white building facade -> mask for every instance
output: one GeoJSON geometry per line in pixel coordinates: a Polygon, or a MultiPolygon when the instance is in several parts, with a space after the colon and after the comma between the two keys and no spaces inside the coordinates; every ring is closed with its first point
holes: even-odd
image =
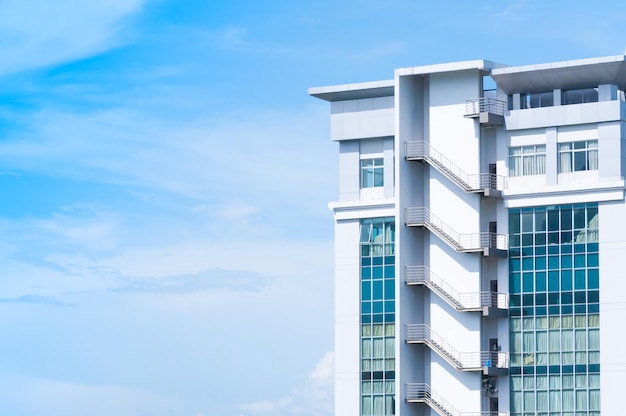
{"type": "Polygon", "coordinates": [[[483,60],[397,69],[393,80],[313,88],[308,93],[331,103],[331,139],[339,143],[339,200],[330,204],[335,216],[335,416],[430,415],[593,416],[621,414],[620,382],[626,375],[622,329],[626,320],[626,279],[622,279],[621,260],[626,258],[626,210],[624,187],[626,164],[626,57],[610,57],[516,67],[510,67],[483,60]]]}

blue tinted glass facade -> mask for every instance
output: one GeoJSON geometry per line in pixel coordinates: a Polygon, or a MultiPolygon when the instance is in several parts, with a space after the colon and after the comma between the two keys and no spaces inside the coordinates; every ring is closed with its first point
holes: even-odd
{"type": "Polygon", "coordinates": [[[511,416],[600,416],[599,290],[598,204],[581,204],[515,209],[509,210],[510,354],[511,416]]]}
{"type": "Polygon", "coordinates": [[[361,220],[360,232],[361,262],[361,415],[388,415],[395,414],[395,296],[395,219],[391,217],[361,220]]]}

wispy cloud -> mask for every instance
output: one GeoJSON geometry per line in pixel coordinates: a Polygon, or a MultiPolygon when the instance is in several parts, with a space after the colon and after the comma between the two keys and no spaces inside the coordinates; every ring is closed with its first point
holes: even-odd
{"type": "Polygon", "coordinates": [[[30,295],[25,295],[14,298],[0,298],[0,303],[6,303],[29,304],[40,304],[61,307],[73,306],[73,304],[65,302],[57,298],[52,297],[48,296],[30,295]]]}
{"type": "Polygon", "coordinates": [[[0,65],[0,74],[8,73],[71,60],[88,56],[104,51],[125,41],[123,20],[141,10],[144,0],[95,0],[86,2],[78,0],[61,0],[52,2],[44,0],[35,0],[26,2],[18,0],[8,0],[0,3],[0,40],[0,54],[2,58],[0,65]]]}
{"type": "Polygon", "coordinates": [[[256,292],[267,286],[271,279],[265,276],[256,273],[244,271],[228,270],[215,268],[188,275],[173,276],[157,279],[153,278],[147,279],[133,278],[131,283],[112,290],[116,292],[149,293],[192,293],[216,290],[243,291],[247,291],[256,292]]]}
{"type": "Polygon", "coordinates": [[[492,13],[492,17],[500,19],[520,20],[520,12],[525,9],[530,0],[516,0],[508,3],[505,7],[498,10],[492,13]]]}
{"type": "Polygon", "coordinates": [[[245,28],[233,26],[229,26],[214,31],[204,32],[203,36],[211,47],[218,49],[234,49],[243,46],[245,43],[245,38],[248,32],[245,28]]]}

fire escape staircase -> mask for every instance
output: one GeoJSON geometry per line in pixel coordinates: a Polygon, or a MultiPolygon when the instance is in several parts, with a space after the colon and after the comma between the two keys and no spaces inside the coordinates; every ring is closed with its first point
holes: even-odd
{"type": "Polygon", "coordinates": [[[409,141],[405,143],[406,147],[405,159],[411,161],[421,161],[427,163],[436,169],[467,193],[480,193],[487,197],[501,197],[501,192],[506,186],[506,177],[488,173],[470,175],[465,172],[427,142],[423,141],[409,141]]]}
{"type": "Polygon", "coordinates": [[[435,234],[451,247],[458,252],[470,253],[471,252],[480,252],[487,256],[493,256],[506,257],[508,246],[508,236],[503,234],[499,234],[487,232],[468,234],[459,234],[435,215],[431,213],[429,209],[425,207],[411,207],[406,209],[405,225],[411,227],[423,227],[435,234]]]}
{"type": "Polygon", "coordinates": [[[460,412],[439,394],[431,389],[431,386],[425,383],[406,383],[405,401],[411,403],[425,403],[441,416],[509,416],[508,412],[491,411],[475,412],[460,412]]]}
{"type": "Polygon", "coordinates": [[[508,364],[508,353],[494,351],[476,352],[466,352],[460,353],[426,324],[410,324],[405,327],[406,332],[405,337],[406,342],[410,344],[422,344],[426,345],[453,366],[457,371],[481,371],[486,375],[500,375],[507,374],[508,364]]]}
{"type": "Polygon", "coordinates": [[[407,266],[405,269],[405,283],[408,285],[422,285],[426,287],[436,294],[456,310],[462,312],[482,312],[484,316],[507,316],[508,312],[508,295],[505,293],[499,293],[487,291],[472,293],[459,293],[448,283],[440,277],[435,274],[426,266],[407,266]]]}

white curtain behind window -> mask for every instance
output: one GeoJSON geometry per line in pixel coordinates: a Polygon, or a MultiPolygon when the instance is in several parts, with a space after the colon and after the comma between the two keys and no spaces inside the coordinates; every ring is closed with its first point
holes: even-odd
{"type": "Polygon", "coordinates": [[[559,173],[565,173],[572,172],[572,164],[571,157],[572,159],[571,147],[571,143],[564,143],[559,145],[559,173]]]}
{"type": "Polygon", "coordinates": [[[521,158],[522,151],[522,147],[510,147],[509,150],[509,176],[513,177],[522,175],[522,156],[521,158]]]}
{"type": "Polygon", "coordinates": [[[588,149],[588,169],[591,170],[597,170],[598,168],[598,142],[596,141],[589,141],[587,145],[588,149]]]}

